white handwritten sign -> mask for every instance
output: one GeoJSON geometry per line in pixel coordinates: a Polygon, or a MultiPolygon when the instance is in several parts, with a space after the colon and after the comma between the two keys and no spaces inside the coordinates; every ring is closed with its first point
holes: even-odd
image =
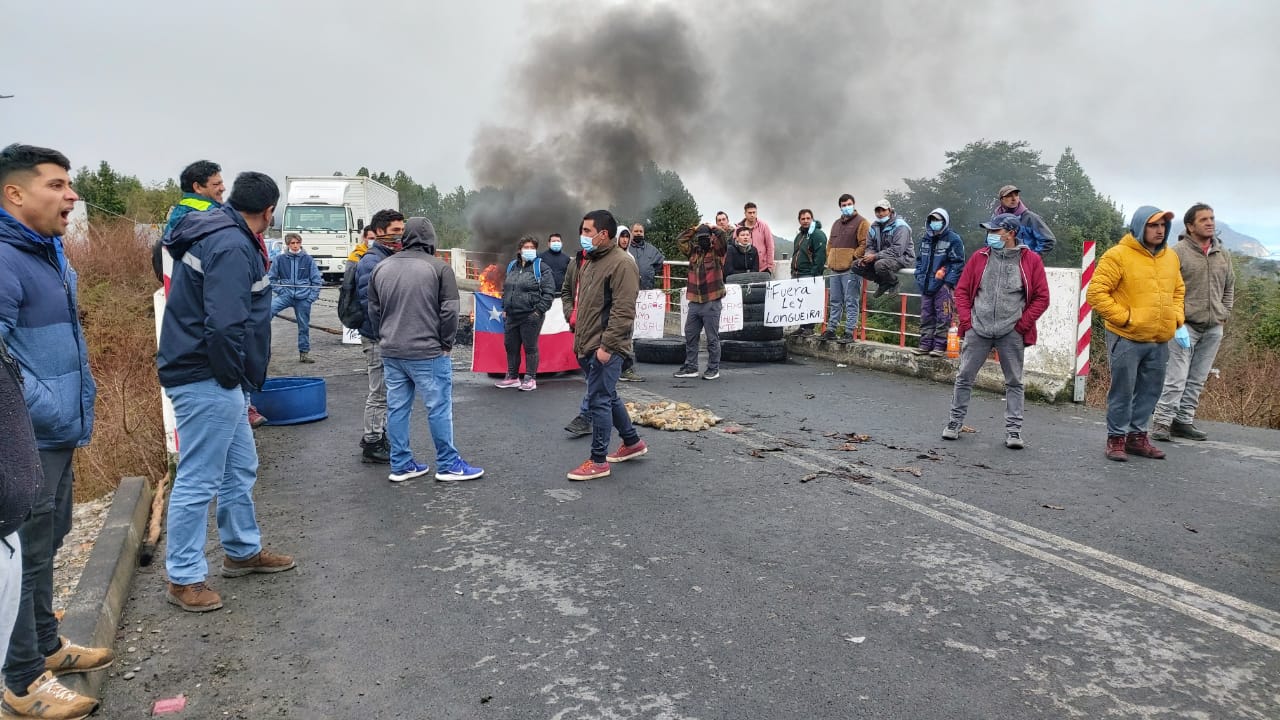
{"type": "Polygon", "coordinates": [[[766,286],[764,324],[768,326],[782,326],[823,322],[824,312],[825,282],[823,277],[810,277],[768,282],[766,286]]]}
{"type": "Polygon", "coordinates": [[[665,321],[665,304],[664,292],[660,290],[641,290],[638,295],[636,303],[636,314],[633,330],[633,338],[659,338],[663,337],[665,321]]]}
{"type": "MultiPolygon", "coordinates": [[[[719,332],[727,332],[741,330],[743,326],[744,316],[742,293],[740,285],[732,284],[726,284],[726,296],[723,298],[719,326],[719,332]]],[[[688,308],[687,291],[681,290],[681,319],[680,325],[683,329],[687,323],[688,308]]]]}

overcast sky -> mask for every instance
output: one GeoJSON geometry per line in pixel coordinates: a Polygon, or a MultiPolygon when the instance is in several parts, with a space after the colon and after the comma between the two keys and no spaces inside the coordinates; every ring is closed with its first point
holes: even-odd
{"type": "MultiPolygon", "coordinates": [[[[1128,209],[1153,203],[1179,212],[1199,199],[1214,205],[1220,218],[1280,250],[1280,148],[1274,78],[1280,70],[1280,3],[1269,0],[1227,0],[1217,3],[1141,0],[951,4],[926,0],[885,4],[834,2],[727,4],[690,0],[680,8],[716,48],[748,46],[762,70],[760,83],[742,82],[727,95],[742,104],[741,123],[761,118],[816,111],[901,125],[894,152],[848,174],[850,187],[832,186],[840,163],[857,163],[858,141],[835,143],[831,154],[805,153],[803,163],[832,165],[819,171],[784,162],[759,172],[785,174],[785,182],[756,183],[749,173],[718,173],[701,158],[668,161],[686,180],[705,215],[754,200],[779,234],[789,234],[800,204],[832,216],[835,196],[848,189],[865,205],[905,177],[932,176],[943,167],[943,153],[976,139],[1027,139],[1052,163],[1070,145],[1097,186],[1128,209]],[[799,73],[767,74],[771,55],[788,56],[798,44],[847,43],[884,48],[847,74],[857,102],[833,108],[816,101],[843,73],[824,66],[821,51],[799,73]],[[939,19],[958,28],[946,42],[932,36],[939,19]],[[976,16],[955,18],[962,8],[977,7],[976,16]]],[[[153,1],[105,2],[7,3],[4,72],[0,99],[0,142],[20,141],[59,148],[78,166],[105,161],[148,182],[172,177],[193,158],[215,159],[228,174],[259,168],[276,176],[401,168],[423,183],[472,185],[468,162],[477,131],[486,124],[520,128],[526,119],[515,92],[516,70],[530,55],[534,36],[572,31],[595,3],[500,0],[473,3],[292,1],[197,4],[153,1]]],[[[602,54],[629,40],[625,24],[594,44],[602,54]]],[[[649,3],[621,4],[643,14],[649,3]]],[[[545,129],[555,116],[536,119],[545,129]]]]}

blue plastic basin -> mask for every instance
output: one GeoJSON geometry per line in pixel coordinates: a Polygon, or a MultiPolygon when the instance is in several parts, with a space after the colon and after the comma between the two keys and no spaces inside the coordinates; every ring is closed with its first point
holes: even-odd
{"type": "Polygon", "coordinates": [[[251,401],[260,413],[268,419],[268,425],[275,426],[299,424],[320,420],[327,417],[325,379],[317,377],[278,377],[268,379],[260,390],[251,394],[251,401]]]}

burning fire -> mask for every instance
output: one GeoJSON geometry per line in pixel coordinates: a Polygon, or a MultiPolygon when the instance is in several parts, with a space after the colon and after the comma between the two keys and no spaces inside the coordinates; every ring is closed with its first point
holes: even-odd
{"type": "Polygon", "coordinates": [[[502,288],[505,274],[501,268],[495,264],[491,264],[482,271],[479,276],[479,292],[494,297],[502,297],[502,288]]]}

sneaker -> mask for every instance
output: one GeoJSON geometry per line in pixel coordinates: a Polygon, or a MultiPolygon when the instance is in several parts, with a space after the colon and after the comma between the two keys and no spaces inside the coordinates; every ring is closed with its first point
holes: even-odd
{"type": "Polygon", "coordinates": [[[1169,425],[1162,423],[1155,423],[1149,437],[1153,440],[1165,442],[1170,442],[1172,439],[1169,425]]]}
{"type": "Polygon", "coordinates": [[[693,368],[685,366],[672,375],[676,378],[695,378],[699,376],[699,373],[696,367],[693,368]]]}
{"type": "Polygon", "coordinates": [[[624,443],[613,453],[606,456],[606,463],[616,463],[623,462],[637,458],[647,454],[647,446],[643,439],[639,439],[634,445],[629,446],[624,443]]]}
{"type": "Polygon", "coordinates": [[[800,337],[806,335],[808,331],[802,326],[798,326],[792,331],[786,334],[791,337],[800,337]]]}
{"type": "Polygon", "coordinates": [[[519,388],[521,384],[520,380],[514,376],[507,376],[495,383],[495,387],[504,389],[511,388],[519,388]]]}
{"type": "Polygon", "coordinates": [[[1126,434],[1124,441],[1124,451],[1129,454],[1136,455],[1152,459],[1163,459],[1167,456],[1163,451],[1150,444],[1147,432],[1135,432],[1126,434]]]}
{"type": "Polygon", "coordinates": [[[471,466],[459,457],[447,470],[440,468],[435,475],[435,480],[443,482],[466,481],[477,479],[484,475],[484,470],[478,467],[471,466]]]}
{"type": "Polygon", "coordinates": [[[388,476],[390,482],[397,483],[422,476],[429,473],[429,466],[418,463],[412,460],[409,464],[402,469],[391,472],[388,476]]]}
{"type": "Polygon", "coordinates": [[[268,423],[270,421],[259,413],[254,406],[250,405],[248,412],[248,420],[252,428],[256,429],[268,423]]]}
{"type": "Polygon", "coordinates": [[[79,720],[87,717],[97,709],[99,702],[95,699],[78,693],[62,685],[52,672],[46,672],[28,686],[26,696],[17,696],[10,690],[6,689],[0,702],[0,717],[9,718],[39,718],[69,720],[79,720]]]}
{"type": "Polygon", "coordinates": [[[877,288],[873,295],[874,298],[879,298],[889,292],[896,292],[900,282],[895,280],[893,283],[885,284],[878,284],[877,288]]]}
{"type": "Polygon", "coordinates": [[[847,345],[852,344],[856,342],[855,338],[851,335],[845,335],[840,337],[837,341],[838,344],[843,345],[847,345]]]}
{"type": "Polygon", "coordinates": [[[60,636],[60,647],[51,655],[46,656],[46,669],[56,676],[71,673],[89,672],[102,669],[112,665],[114,658],[112,650],[108,648],[91,648],[76,645],[70,642],[67,638],[60,636]]]}
{"type": "Polygon", "coordinates": [[[603,463],[597,463],[589,459],[567,474],[568,479],[574,481],[582,481],[595,479],[609,476],[611,472],[610,466],[607,462],[603,463]]]}
{"type": "Polygon", "coordinates": [[[582,415],[577,415],[564,429],[569,433],[575,437],[579,437],[591,435],[593,431],[592,425],[589,419],[582,415]]]}
{"type": "Polygon", "coordinates": [[[619,378],[621,381],[632,382],[645,382],[645,378],[639,375],[634,369],[634,367],[629,367],[622,371],[619,378]]]}
{"type": "Polygon", "coordinates": [[[236,560],[225,556],[222,564],[221,573],[223,577],[233,578],[255,573],[262,573],[266,574],[282,572],[296,568],[296,563],[292,557],[274,553],[262,548],[257,554],[243,560],[236,560]]]}
{"type": "Polygon", "coordinates": [[[1197,441],[1202,441],[1207,439],[1208,435],[1203,431],[1195,427],[1193,423],[1185,423],[1175,420],[1170,426],[1171,435],[1181,438],[1197,441]]]}
{"type": "Polygon", "coordinates": [[[1024,443],[1018,430],[1008,430],[1006,433],[1005,446],[1010,449],[1024,449],[1024,443]]]}
{"type": "Polygon", "coordinates": [[[836,336],[833,330],[826,330],[820,336],[823,341],[832,341],[836,340],[836,336]]]}
{"type": "Polygon", "coordinates": [[[720,374],[718,369],[709,369],[703,373],[702,378],[705,380],[714,380],[719,378],[720,374]]]}
{"type": "Polygon", "coordinates": [[[303,364],[314,364],[315,360],[310,357],[309,352],[299,352],[299,362],[303,364]]]}
{"type": "Polygon", "coordinates": [[[947,356],[945,350],[934,348],[929,354],[929,356],[943,358],[947,356]]]}
{"type": "Polygon", "coordinates": [[[361,441],[362,453],[362,462],[368,464],[390,464],[390,449],[389,442],[384,435],[379,440],[371,442],[364,440],[361,441]]]}
{"type": "Polygon", "coordinates": [[[537,389],[536,379],[532,377],[527,377],[519,383],[519,391],[533,391],[537,389]]]}
{"type": "Polygon", "coordinates": [[[942,439],[947,440],[957,440],[963,427],[962,422],[953,420],[949,421],[942,432],[942,439]]]}
{"type": "Polygon", "coordinates": [[[920,356],[927,355],[931,353],[931,349],[923,347],[917,347],[912,350],[913,354],[920,356]]]}
{"type": "Polygon", "coordinates": [[[1128,457],[1125,451],[1125,442],[1126,438],[1123,434],[1122,435],[1108,436],[1106,444],[1106,449],[1105,453],[1108,460],[1120,462],[1127,462],[1128,457]]]}
{"type": "Polygon", "coordinates": [[[185,585],[181,585],[169,582],[166,600],[171,604],[176,605],[189,612],[207,612],[222,608],[223,604],[219,594],[208,587],[202,580],[201,582],[185,585]]]}

